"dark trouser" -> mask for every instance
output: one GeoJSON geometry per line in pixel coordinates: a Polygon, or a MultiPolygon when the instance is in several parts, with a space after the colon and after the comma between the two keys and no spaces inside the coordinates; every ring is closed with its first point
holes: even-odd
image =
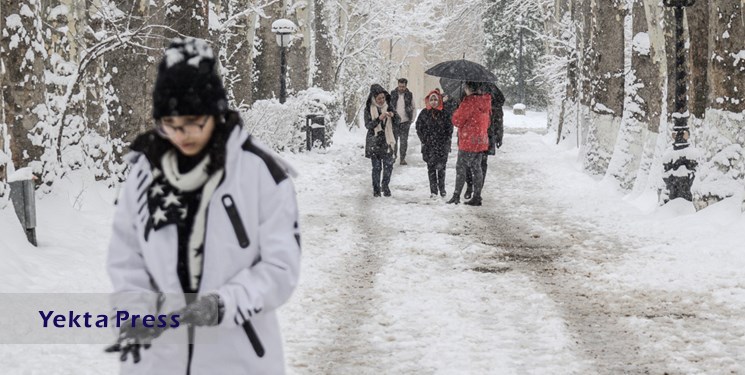
{"type": "Polygon", "coordinates": [[[446,169],[445,163],[427,163],[427,167],[430,187],[431,194],[440,194],[444,196],[445,192],[445,173],[446,169]]]}
{"type": "Polygon", "coordinates": [[[394,127],[394,135],[400,150],[400,160],[405,160],[406,155],[408,146],[408,138],[411,124],[411,120],[406,122],[402,122],[394,127]]]}
{"type": "Polygon", "coordinates": [[[372,154],[371,158],[372,166],[372,183],[374,191],[379,193],[381,190],[381,170],[382,172],[382,187],[383,191],[387,191],[393,168],[393,158],[391,154],[379,155],[372,154]]]}
{"type": "Polygon", "coordinates": [[[483,185],[483,176],[481,168],[482,161],[484,154],[481,152],[472,152],[458,151],[458,155],[456,165],[456,179],[454,196],[460,196],[464,184],[470,171],[471,175],[472,173],[474,191],[473,198],[481,198],[481,189],[483,185]]]}
{"type": "MultiPolygon", "coordinates": [[[[484,185],[487,171],[488,163],[487,165],[488,155],[484,151],[481,163],[482,174],[483,176],[481,186],[482,190],[484,185]]],[[[472,173],[469,172],[466,176],[466,192],[473,191],[473,178],[472,173]]]]}

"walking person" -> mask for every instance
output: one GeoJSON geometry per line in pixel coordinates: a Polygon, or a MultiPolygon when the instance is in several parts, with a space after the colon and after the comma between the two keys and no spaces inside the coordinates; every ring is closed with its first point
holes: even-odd
{"type": "Polygon", "coordinates": [[[300,266],[300,240],[296,196],[289,165],[244,130],[238,112],[228,109],[226,93],[218,71],[217,58],[206,41],[192,38],[176,39],[172,41],[159,65],[153,95],[154,128],[137,137],[128,156],[130,171],[117,202],[106,267],[114,290],[112,298],[118,317],[122,310],[133,318],[121,324],[117,341],[105,351],[120,353],[123,374],[285,374],[282,343],[276,310],[287,301],[297,284],[300,266]],[[147,318],[136,319],[148,315],[168,317],[168,325],[147,324],[147,318]]]}
{"type": "Polygon", "coordinates": [[[368,130],[366,138],[365,156],[371,159],[372,167],[372,175],[373,197],[380,197],[381,193],[388,198],[392,195],[389,186],[393,167],[396,144],[394,133],[394,126],[399,120],[398,116],[390,105],[390,95],[379,84],[372,84],[365,109],[364,116],[365,125],[368,130]]]}
{"type": "Polygon", "coordinates": [[[446,196],[445,183],[445,173],[448,156],[451,149],[451,142],[453,130],[450,113],[444,111],[444,105],[442,96],[439,90],[433,90],[425,97],[426,108],[422,110],[417,118],[415,127],[418,136],[421,142],[421,150],[423,159],[427,165],[428,174],[431,197],[435,197],[439,194],[442,198],[446,196]]]}
{"type": "Polygon", "coordinates": [[[405,78],[399,78],[397,88],[391,93],[390,103],[394,106],[394,110],[400,119],[395,127],[394,132],[395,138],[399,145],[400,161],[400,165],[407,165],[406,158],[409,133],[411,124],[415,116],[415,109],[413,101],[413,94],[407,89],[408,80],[405,78]]]}
{"type": "MultiPolygon", "coordinates": [[[[495,155],[497,149],[501,147],[504,133],[503,111],[503,107],[505,100],[501,90],[493,83],[490,82],[482,84],[482,92],[491,94],[491,108],[492,112],[490,120],[490,125],[488,129],[489,149],[483,154],[481,164],[483,177],[482,182],[482,192],[486,178],[488,163],[488,156],[495,155]]],[[[473,192],[473,177],[472,173],[468,173],[466,177],[466,191],[464,194],[464,199],[470,199],[473,192]]]]}
{"type": "Polygon", "coordinates": [[[460,204],[460,195],[468,172],[473,173],[473,184],[474,188],[473,195],[465,204],[479,207],[482,203],[481,190],[483,183],[483,174],[481,167],[483,152],[488,150],[489,145],[488,135],[491,113],[491,96],[487,93],[480,93],[481,84],[477,82],[465,82],[464,87],[465,96],[453,114],[452,119],[453,125],[458,128],[458,156],[456,164],[456,182],[453,197],[446,203],[453,204],[460,204]]]}

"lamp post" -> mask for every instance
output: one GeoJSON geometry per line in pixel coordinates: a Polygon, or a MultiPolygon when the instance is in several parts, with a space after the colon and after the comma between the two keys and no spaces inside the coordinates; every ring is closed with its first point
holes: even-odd
{"type": "Polygon", "coordinates": [[[663,161],[664,172],[663,177],[667,191],[667,198],[664,202],[678,198],[683,198],[692,202],[691,186],[694,179],[697,162],[686,157],[685,149],[689,147],[688,141],[690,134],[688,123],[689,114],[687,110],[687,89],[685,59],[685,42],[683,32],[683,24],[684,8],[693,5],[696,0],[662,0],[665,6],[674,8],[675,24],[675,51],[676,55],[675,68],[676,73],[675,88],[675,112],[672,117],[674,121],[672,134],[673,142],[673,153],[663,161]]]}
{"type": "Polygon", "coordinates": [[[295,23],[287,19],[278,19],[272,23],[272,32],[276,34],[276,41],[280,48],[280,67],[281,71],[280,76],[280,103],[285,103],[287,94],[286,89],[286,73],[287,69],[286,54],[286,47],[288,47],[291,40],[292,33],[294,33],[296,29],[295,23]]]}

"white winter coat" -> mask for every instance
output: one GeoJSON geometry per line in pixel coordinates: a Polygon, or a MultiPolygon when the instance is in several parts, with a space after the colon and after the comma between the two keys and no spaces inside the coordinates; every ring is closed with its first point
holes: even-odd
{"type": "MultiPolygon", "coordinates": [[[[285,373],[281,335],[275,310],[288,300],[297,283],[300,265],[300,243],[297,206],[293,183],[288,174],[289,166],[237,126],[228,139],[224,180],[216,189],[208,205],[203,267],[199,295],[216,292],[224,302],[225,314],[218,327],[195,327],[193,352],[190,360],[186,326],[168,330],[147,350],[141,350],[142,360],[136,365],[129,359],[122,367],[122,374],[186,374],[190,362],[190,374],[281,374],[285,373]]],[[[138,157],[134,163],[120,195],[114,221],[107,266],[114,289],[115,309],[126,309],[131,313],[164,314],[184,306],[183,293],[177,272],[178,252],[176,226],[172,225],[150,232],[147,241],[144,235],[149,215],[147,205],[147,190],[153,179],[153,171],[147,157],[138,157]],[[166,298],[158,310],[157,292],[165,293],[166,298]],[[127,298],[127,292],[141,293],[140,298],[127,298]]]]}

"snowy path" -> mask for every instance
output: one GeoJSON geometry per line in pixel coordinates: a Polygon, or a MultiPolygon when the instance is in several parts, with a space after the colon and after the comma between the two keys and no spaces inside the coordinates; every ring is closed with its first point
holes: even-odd
{"type": "MultiPolygon", "coordinates": [[[[412,129],[408,166],[395,165],[391,198],[372,198],[369,160],[363,157],[364,131],[338,130],[333,147],[326,151],[285,156],[302,173],[296,181],[300,207],[304,250],[301,280],[296,294],[280,311],[289,374],[745,374],[745,273],[745,258],[741,254],[745,223],[737,201],[719,205],[692,215],[674,206],[649,210],[649,196],[631,200],[583,173],[576,165],[576,150],[563,151],[528,129],[510,129],[498,155],[490,158],[483,207],[453,206],[429,197],[426,169],[419,153],[419,143],[412,129]]],[[[102,186],[77,186],[73,183],[39,202],[41,248],[27,247],[19,230],[0,235],[4,261],[0,265],[0,292],[105,292],[110,289],[104,266],[106,244],[109,236],[113,193],[102,186]]],[[[115,374],[117,359],[101,352],[103,345],[0,345],[0,374],[115,374]]],[[[447,188],[453,190],[455,152],[449,161],[447,188]]],[[[16,224],[8,210],[0,212],[2,229],[16,224]]],[[[525,126],[536,118],[525,118],[525,126]]]]}
{"type": "MultiPolygon", "coordinates": [[[[630,207],[615,213],[619,203],[602,208],[614,198],[590,190],[597,185],[577,170],[557,178],[556,169],[566,169],[567,162],[548,150],[539,135],[519,130],[509,135],[504,150],[491,159],[484,207],[451,206],[428,198],[426,169],[418,153],[418,141],[412,131],[409,167],[395,166],[392,184],[393,198],[372,198],[367,159],[361,159],[363,132],[339,137],[333,150],[314,159],[318,164],[302,164],[301,170],[317,169],[298,181],[304,217],[304,276],[295,301],[284,310],[287,317],[302,316],[302,324],[286,323],[290,372],[301,374],[320,373],[512,374],[709,373],[741,373],[743,369],[743,325],[735,310],[707,294],[683,290],[642,289],[607,276],[629,251],[654,245],[653,235],[628,224],[637,212],[630,207]],[[585,191],[569,191],[564,185],[577,178],[587,178],[585,191]],[[574,210],[578,204],[598,205],[589,210],[574,210]]],[[[454,185],[454,157],[448,168],[448,189],[454,185]]]]}

